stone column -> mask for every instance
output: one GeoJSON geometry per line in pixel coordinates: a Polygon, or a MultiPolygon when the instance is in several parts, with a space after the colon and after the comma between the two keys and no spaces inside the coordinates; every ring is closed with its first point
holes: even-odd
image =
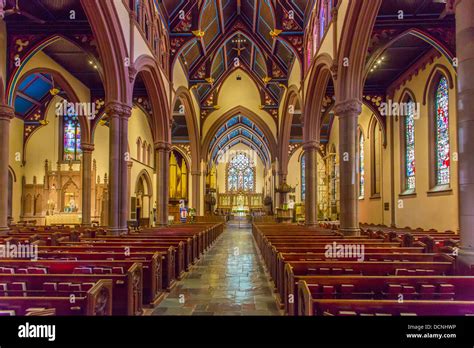
{"type": "Polygon", "coordinates": [[[14,109],[7,106],[0,105],[0,235],[5,234],[9,231],[8,222],[8,182],[9,160],[9,131],[10,121],[14,116],[14,109]]]}
{"type": "Polygon", "coordinates": [[[193,171],[191,172],[192,180],[192,202],[191,206],[196,210],[196,214],[199,215],[200,213],[200,190],[201,176],[201,172],[199,171],[193,171]]]}
{"type": "Polygon", "coordinates": [[[458,97],[457,95],[458,105],[457,115],[458,117],[459,165],[459,217],[461,241],[461,247],[458,259],[461,271],[467,273],[469,265],[474,265],[474,158],[472,154],[474,150],[474,81],[474,29],[474,1],[470,0],[458,0],[455,5],[456,19],[456,41],[458,65],[458,97]]]}
{"type": "Polygon", "coordinates": [[[81,143],[82,155],[82,163],[81,161],[82,169],[82,224],[85,226],[91,226],[91,208],[92,179],[92,153],[95,145],[91,144],[81,143]]]}
{"type": "Polygon", "coordinates": [[[277,187],[276,183],[277,179],[277,176],[275,168],[272,168],[271,190],[272,198],[272,213],[275,214],[276,214],[276,209],[278,205],[277,202],[278,193],[276,191],[277,187]]]}
{"type": "MultiPolygon", "coordinates": [[[[278,194],[279,198],[279,207],[282,208],[286,200],[287,202],[288,200],[287,194],[279,192],[278,194]]],[[[279,188],[280,187],[281,187],[283,183],[286,183],[287,177],[287,173],[280,172],[278,175],[279,188]]]]}
{"type": "Polygon", "coordinates": [[[131,109],[128,105],[117,102],[111,102],[106,107],[106,113],[109,119],[109,177],[109,185],[108,194],[109,210],[108,217],[110,234],[119,234],[127,231],[126,221],[127,205],[127,191],[126,187],[127,183],[128,141],[128,119],[131,113],[131,109]]]}
{"type": "Polygon", "coordinates": [[[164,226],[168,225],[168,219],[169,189],[169,158],[171,150],[171,144],[164,142],[155,143],[156,163],[157,185],[157,226],[164,226]]]}
{"type": "Polygon", "coordinates": [[[128,188],[129,184],[129,169],[128,165],[130,161],[131,156],[129,152],[130,151],[128,141],[128,122],[131,115],[132,108],[127,105],[123,105],[120,120],[120,129],[121,133],[120,138],[120,153],[121,157],[120,166],[121,177],[120,180],[121,184],[120,189],[119,223],[121,232],[128,232],[127,224],[130,207],[130,197],[128,188]]]}
{"type": "Polygon", "coordinates": [[[131,176],[133,164],[133,161],[128,161],[127,164],[127,198],[128,196],[127,205],[127,220],[130,220],[131,218],[131,207],[130,209],[131,203],[132,189],[131,176]]]}
{"type": "Polygon", "coordinates": [[[340,231],[348,235],[360,235],[358,209],[358,151],[357,141],[358,121],[358,117],[361,113],[362,103],[357,100],[348,100],[337,104],[334,111],[339,118],[339,130],[340,182],[340,231]]]}
{"type": "Polygon", "coordinates": [[[305,224],[309,226],[316,226],[318,223],[317,194],[318,183],[317,182],[317,156],[319,145],[318,141],[310,141],[303,145],[305,160],[305,224]]]}

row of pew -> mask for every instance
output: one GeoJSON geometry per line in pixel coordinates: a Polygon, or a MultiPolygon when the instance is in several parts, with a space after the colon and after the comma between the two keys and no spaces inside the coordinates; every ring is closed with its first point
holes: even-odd
{"type": "Polygon", "coordinates": [[[281,307],[287,315],[314,315],[343,316],[356,315],[367,316],[386,315],[474,315],[474,276],[459,276],[456,268],[456,254],[436,251],[426,243],[426,237],[439,240],[432,232],[426,233],[410,231],[415,237],[408,246],[401,234],[385,231],[381,233],[365,231],[359,236],[345,236],[334,228],[334,224],[323,223],[317,228],[294,225],[262,224],[253,224],[252,231],[265,265],[274,284],[276,296],[281,307]],[[328,253],[331,249],[339,252],[328,253]]]}
{"type": "Polygon", "coordinates": [[[65,227],[46,228],[28,227],[15,229],[6,236],[0,237],[0,245],[26,249],[26,245],[36,249],[34,260],[28,255],[22,259],[20,254],[14,258],[0,258],[0,315],[40,315],[45,312],[55,315],[142,315],[145,307],[156,305],[174,285],[213,244],[225,228],[222,223],[196,223],[163,228],[147,229],[118,236],[109,236],[104,229],[77,228],[73,229],[65,227]]]}

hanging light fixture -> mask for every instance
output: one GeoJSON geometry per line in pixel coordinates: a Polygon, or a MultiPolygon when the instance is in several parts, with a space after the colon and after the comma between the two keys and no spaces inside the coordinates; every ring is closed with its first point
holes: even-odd
{"type": "Polygon", "coordinates": [[[60,89],[56,88],[55,86],[54,79],[54,78],[51,74],[51,79],[52,85],[51,89],[49,91],[52,96],[56,96],[58,93],[59,95],[60,89]]]}

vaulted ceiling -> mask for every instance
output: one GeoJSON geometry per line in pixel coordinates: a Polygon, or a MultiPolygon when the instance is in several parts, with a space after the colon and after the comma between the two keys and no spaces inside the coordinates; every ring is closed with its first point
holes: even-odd
{"type": "Polygon", "coordinates": [[[224,125],[220,127],[211,141],[209,151],[212,161],[218,160],[220,154],[225,153],[227,150],[240,143],[247,145],[257,153],[264,163],[269,163],[271,158],[269,142],[262,131],[256,124],[246,117],[242,115],[238,115],[229,120],[224,125]]]}
{"type": "Polygon", "coordinates": [[[443,0],[384,0],[377,16],[367,58],[368,62],[368,74],[364,90],[368,94],[385,94],[392,84],[397,84],[405,72],[410,70],[423,59],[433,55],[434,50],[450,59],[455,53],[455,19],[447,1],[443,0]]]}
{"type": "Polygon", "coordinates": [[[301,59],[303,51],[303,30],[306,7],[314,1],[274,0],[203,0],[199,1],[173,0],[161,0],[160,5],[170,26],[171,55],[182,64],[186,71],[191,85],[203,109],[216,107],[216,94],[225,79],[236,69],[242,69],[250,75],[261,91],[262,108],[277,109],[290,73],[296,58],[301,59]]]}

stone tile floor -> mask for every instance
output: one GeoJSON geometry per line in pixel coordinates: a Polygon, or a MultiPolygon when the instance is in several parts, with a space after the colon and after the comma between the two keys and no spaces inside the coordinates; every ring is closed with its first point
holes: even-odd
{"type": "Polygon", "coordinates": [[[254,315],[268,316],[273,315],[281,315],[276,303],[270,283],[259,258],[250,227],[240,229],[229,225],[226,230],[212,247],[191,270],[171,291],[167,297],[152,311],[151,315],[235,315],[239,316],[254,315]]]}

